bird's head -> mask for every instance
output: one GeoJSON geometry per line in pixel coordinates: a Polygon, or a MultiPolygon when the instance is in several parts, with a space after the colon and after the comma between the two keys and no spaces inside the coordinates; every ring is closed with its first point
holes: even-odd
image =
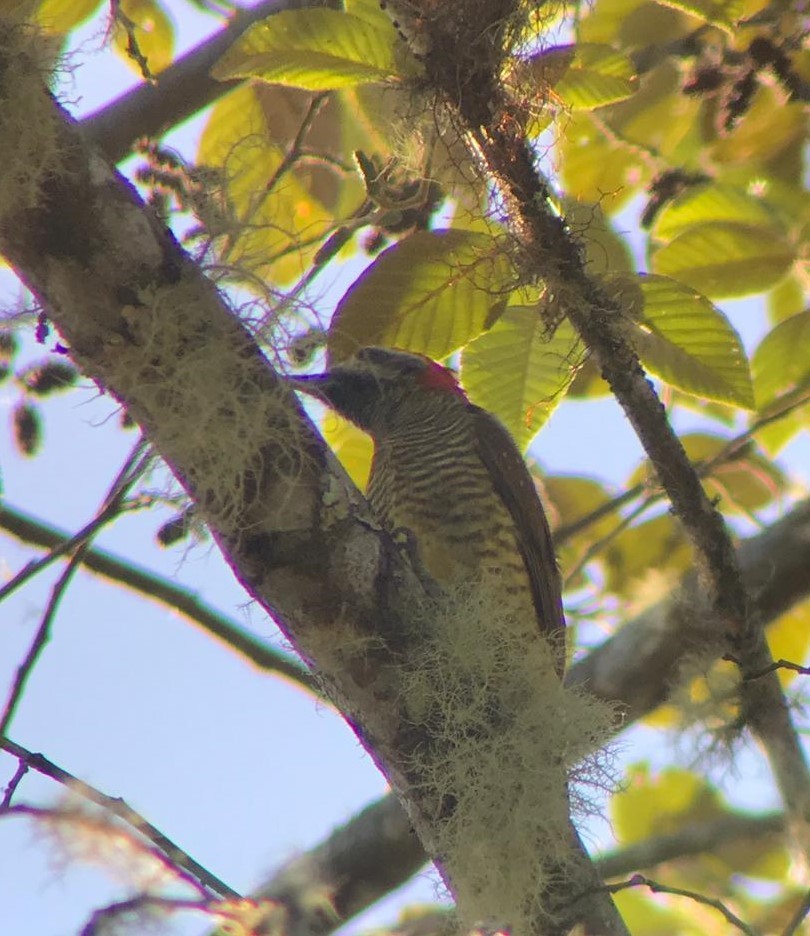
{"type": "Polygon", "coordinates": [[[467,403],[466,397],[453,372],[423,355],[377,347],[361,348],[351,359],[331,367],[326,373],[293,378],[289,381],[293,387],[318,399],[375,437],[383,437],[395,423],[420,418],[420,412],[425,414],[439,401],[452,401],[454,405],[467,403]]]}

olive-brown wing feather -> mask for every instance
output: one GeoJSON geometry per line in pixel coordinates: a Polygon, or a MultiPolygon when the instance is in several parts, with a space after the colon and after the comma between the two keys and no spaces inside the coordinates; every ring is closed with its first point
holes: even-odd
{"type": "Polygon", "coordinates": [[[519,546],[528,574],[539,626],[542,632],[554,637],[559,642],[558,671],[561,676],[565,663],[565,652],[562,634],[565,624],[561,593],[561,582],[548,523],[534,483],[522,457],[510,434],[497,418],[481,408],[470,404],[480,455],[492,479],[497,493],[507,508],[515,524],[519,546]]]}

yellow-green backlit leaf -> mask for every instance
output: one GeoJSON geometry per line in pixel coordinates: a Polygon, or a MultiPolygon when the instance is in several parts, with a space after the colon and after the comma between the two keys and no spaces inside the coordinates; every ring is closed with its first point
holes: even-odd
{"type": "Polygon", "coordinates": [[[567,319],[561,323],[551,336],[536,307],[521,306],[507,309],[494,326],[464,348],[462,356],[462,382],[473,401],[499,416],[521,447],[525,448],[563,398],[581,360],[582,354],[576,334],[567,319]]]}
{"type": "MultiPolygon", "coordinates": [[[[778,617],[776,621],[769,625],[765,633],[774,660],[784,660],[806,666],[810,644],[810,600],[806,599],[778,617]]],[[[777,670],[782,685],[788,684],[798,675],[795,670],[785,669],[777,670]]]]}
{"type": "Polygon", "coordinates": [[[804,387],[779,396],[770,403],[760,408],[760,418],[774,417],[754,431],[755,437],[765,452],[774,458],[798,434],[804,430],[810,430],[810,387],[804,387]]]}
{"type": "Polygon", "coordinates": [[[396,35],[393,29],[375,25],[367,19],[330,9],[310,8],[278,13],[248,29],[218,62],[212,70],[213,76],[221,80],[243,77],[257,77],[265,81],[316,91],[327,90],[396,78],[401,74],[394,52],[396,35]]]}
{"type": "Polygon", "coordinates": [[[677,279],[712,298],[726,298],[744,296],[770,289],[787,273],[796,258],[794,248],[771,227],[756,226],[727,222],[714,222],[688,229],[653,254],[652,265],[655,272],[677,279]]]}
{"type": "Polygon", "coordinates": [[[365,490],[369,476],[373,451],[372,439],[350,422],[328,409],[323,418],[322,431],[324,438],[336,455],[356,486],[361,490],[365,490]]]}
{"type": "Polygon", "coordinates": [[[606,214],[614,213],[636,194],[651,175],[649,169],[640,158],[637,148],[608,139],[591,114],[585,111],[575,111],[564,118],[564,132],[559,134],[558,151],[562,179],[567,195],[584,204],[598,204],[606,214]]]}
{"type": "MultiPolygon", "coordinates": [[[[544,481],[547,502],[550,506],[550,522],[553,530],[557,531],[567,528],[604,505],[611,499],[611,495],[601,482],[595,479],[577,475],[556,475],[546,475],[544,481]]],[[[608,515],[588,526],[584,535],[590,540],[597,538],[607,532],[614,522],[608,515]]]]}
{"type": "Polygon", "coordinates": [[[750,409],[754,408],[754,397],[747,359],[740,338],[724,315],[703,296],[681,283],[659,276],[628,277],[621,275],[610,279],[610,285],[631,298],[622,304],[628,316],[628,335],[645,366],[656,376],[687,393],[725,403],[730,403],[750,409]]]}
{"type": "Polygon", "coordinates": [[[810,308],[781,322],[766,335],[754,353],[752,360],[752,368],[758,408],[763,408],[781,393],[810,384],[810,308]]]}
{"type": "Polygon", "coordinates": [[[379,0],[344,0],[344,8],[347,13],[367,21],[380,28],[389,29],[391,24],[391,20],[379,0]]]}
{"type": "Polygon", "coordinates": [[[582,43],[576,46],[572,61],[560,80],[554,86],[554,93],[568,106],[575,109],[593,109],[630,97],[636,90],[635,73],[630,60],[607,45],[582,43]]]}
{"type": "Polygon", "coordinates": [[[469,231],[445,230],[417,232],[384,251],[349,288],[339,303],[331,324],[328,343],[329,352],[333,359],[345,359],[361,347],[375,345],[401,348],[441,359],[469,342],[492,324],[503,309],[513,275],[511,262],[501,246],[490,236],[469,231]]]}
{"type": "Polygon", "coordinates": [[[774,159],[782,152],[798,141],[802,141],[806,130],[806,119],[805,106],[799,102],[785,102],[779,90],[760,83],[751,106],[742,117],[732,133],[719,137],[706,155],[718,162],[733,165],[743,165],[747,167],[772,165],[774,159]]]}
{"type": "MultiPolygon", "coordinates": [[[[694,148],[703,144],[700,116],[701,103],[694,97],[682,93],[683,74],[674,62],[665,58],[660,64],[643,75],[638,91],[631,97],[614,105],[602,116],[606,118],[613,138],[641,146],[644,151],[654,150],[660,158],[670,158],[678,164],[683,160],[681,154],[694,152],[694,148]]],[[[615,148],[616,142],[608,142],[615,148]]]]}
{"type": "Polygon", "coordinates": [[[616,524],[616,516],[609,513],[589,523],[578,532],[573,532],[573,525],[587,517],[613,498],[598,480],[577,475],[546,475],[542,480],[545,506],[554,535],[560,568],[567,587],[574,590],[584,584],[584,573],[570,577],[582,558],[585,550],[596,541],[609,534],[616,524]]]}
{"type": "Polygon", "coordinates": [[[800,275],[794,273],[781,281],[768,295],[768,315],[772,324],[777,324],[802,311],[804,307],[805,293],[800,275]]]}
{"type": "MultiPolygon", "coordinates": [[[[778,466],[752,449],[742,449],[732,461],[727,456],[728,438],[707,433],[692,433],[681,436],[681,441],[690,460],[696,465],[707,465],[720,458],[703,482],[709,496],[717,498],[723,513],[741,512],[747,514],[767,507],[786,488],[786,479],[778,466]]],[[[648,462],[644,462],[630,477],[627,484],[632,485],[643,481],[651,476],[652,470],[648,462]]]]}
{"type": "Polygon", "coordinates": [[[627,596],[632,595],[639,583],[653,573],[659,577],[668,572],[673,580],[688,569],[693,563],[693,553],[681,528],[669,514],[663,514],[624,530],[608,543],[601,556],[605,571],[605,589],[611,593],[627,596]]]}
{"type": "Polygon", "coordinates": [[[101,4],[102,0],[44,0],[37,7],[34,17],[37,24],[47,31],[61,34],[69,32],[91,16],[101,4]]]}
{"type": "Polygon", "coordinates": [[[635,936],[708,936],[703,919],[694,920],[694,914],[690,912],[690,902],[684,900],[663,905],[660,899],[653,895],[645,888],[620,890],[613,898],[625,924],[635,936]]]}
{"type": "Polygon", "coordinates": [[[744,3],[740,0],[656,0],[663,5],[677,9],[726,31],[731,32],[737,21],[745,11],[744,3]]]}
{"type": "Polygon", "coordinates": [[[666,769],[656,776],[650,776],[647,767],[639,766],[629,770],[627,784],[611,799],[611,820],[619,842],[629,844],[640,841],[650,836],[680,831],[686,818],[690,821],[704,820],[723,812],[719,796],[702,777],[692,772],[678,768],[666,769]]]}
{"type": "Polygon", "coordinates": [[[746,193],[743,189],[731,185],[714,183],[690,188],[675,200],[667,204],[658,216],[653,229],[654,236],[660,241],[668,241],[690,228],[710,222],[732,222],[751,226],[776,227],[780,224],[778,216],[764,201],[746,193]]]}
{"type": "Polygon", "coordinates": [[[262,88],[245,84],[221,98],[213,108],[198,148],[198,162],[221,172],[225,180],[225,195],[233,217],[233,229],[223,241],[222,256],[234,269],[235,274],[245,270],[247,282],[254,275],[284,283],[302,276],[323,235],[329,230],[334,221],[333,216],[301,182],[295,173],[287,172],[268,188],[284,159],[284,149],[271,141],[266,123],[269,118],[262,104],[260,92],[262,88]]]}

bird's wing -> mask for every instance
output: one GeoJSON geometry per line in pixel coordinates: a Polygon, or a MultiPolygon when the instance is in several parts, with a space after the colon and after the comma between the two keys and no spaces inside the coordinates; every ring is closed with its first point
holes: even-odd
{"type": "Polygon", "coordinates": [[[549,526],[532,478],[513,439],[498,419],[483,409],[470,404],[480,454],[493,480],[497,493],[507,508],[516,526],[519,546],[530,580],[533,600],[541,631],[559,640],[558,672],[563,673],[565,655],[562,634],[565,623],[561,594],[561,584],[549,526]]]}

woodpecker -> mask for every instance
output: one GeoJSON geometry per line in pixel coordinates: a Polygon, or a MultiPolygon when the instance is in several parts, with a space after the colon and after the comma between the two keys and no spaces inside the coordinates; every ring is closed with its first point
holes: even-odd
{"type": "Polygon", "coordinates": [[[325,373],[295,378],[292,385],[325,403],[371,436],[375,447],[366,498],[383,525],[391,534],[404,528],[412,535],[419,563],[439,586],[488,583],[507,607],[552,639],[557,649],[556,665],[560,677],[564,666],[563,625],[560,579],[547,520],[532,478],[512,437],[496,417],[470,402],[452,371],[424,356],[398,350],[367,346],[325,373]]]}

